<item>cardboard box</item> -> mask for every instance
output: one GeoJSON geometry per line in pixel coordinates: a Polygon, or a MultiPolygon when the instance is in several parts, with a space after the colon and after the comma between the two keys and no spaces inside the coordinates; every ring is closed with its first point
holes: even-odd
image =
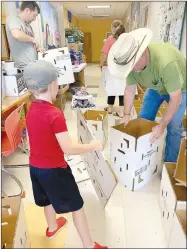
{"type": "Polygon", "coordinates": [[[168,245],[169,241],[173,222],[173,218],[176,210],[180,208],[178,207],[182,205],[184,210],[186,206],[187,194],[186,187],[177,185],[175,180],[173,176],[175,171],[176,165],[176,163],[165,163],[164,167],[163,168],[161,184],[160,191],[160,203],[161,213],[163,225],[164,230],[167,243],[168,245]]]}
{"type": "Polygon", "coordinates": [[[150,181],[155,176],[161,172],[162,165],[161,165],[163,153],[164,140],[164,136],[157,140],[152,145],[149,141],[150,136],[152,132],[152,128],[158,123],[150,121],[143,119],[139,118],[137,119],[131,120],[125,128],[123,124],[118,125],[111,128],[111,166],[115,173],[119,182],[123,185],[128,189],[132,191],[136,190],[140,188],[150,181]]]}
{"type": "Polygon", "coordinates": [[[83,113],[82,114],[82,115],[85,120],[87,124],[90,128],[96,140],[100,140],[103,144],[104,145],[105,145],[107,140],[108,134],[108,115],[106,111],[92,110],[88,110],[83,113]]]}
{"type": "Polygon", "coordinates": [[[49,50],[42,54],[43,53],[38,53],[38,58],[41,60],[45,60],[51,62],[54,66],[58,68],[60,73],[63,73],[58,75],[58,84],[61,85],[71,84],[75,82],[73,71],[73,67],[71,61],[70,55],[68,50],[65,46],[65,48],[62,48],[49,50]]]}
{"type": "Polygon", "coordinates": [[[2,95],[2,101],[6,96],[5,83],[5,75],[4,77],[3,72],[1,76],[2,82],[1,81],[2,95]]]}
{"type": "Polygon", "coordinates": [[[178,210],[174,215],[173,221],[170,238],[169,243],[169,248],[186,248],[187,238],[187,233],[186,214],[186,210],[178,210]]]}
{"type": "Polygon", "coordinates": [[[181,144],[178,158],[175,172],[174,176],[176,180],[177,181],[183,185],[187,187],[187,183],[186,178],[187,173],[186,156],[187,142],[186,138],[183,138],[181,142],[181,144]]]}
{"type": "Polygon", "coordinates": [[[6,198],[2,199],[2,219],[1,223],[2,233],[2,241],[1,243],[2,247],[0,248],[30,248],[30,244],[28,231],[27,226],[24,209],[22,201],[20,197],[8,197],[10,198],[6,198]]]}
{"type": "MultiPolygon", "coordinates": [[[[143,100],[138,100],[134,101],[134,107],[133,105],[131,117],[133,118],[137,118],[142,108],[142,106],[141,102],[143,102],[143,100]]],[[[161,120],[163,116],[161,112],[159,110],[158,112],[155,119],[156,122],[160,122],[160,120],[161,120]]]]}
{"type": "MultiPolygon", "coordinates": [[[[95,152],[88,153],[82,156],[82,157],[87,168],[88,172],[89,175],[98,197],[103,207],[105,207],[117,183],[117,181],[113,172],[109,164],[104,155],[101,151],[93,151],[95,152]]],[[[78,128],[78,140],[83,144],[87,144],[91,141],[95,139],[94,135],[93,135],[91,130],[88,125],[80,110],[77,111],[77,115],[78,121],[77,120],[78,128]]]]}
{"type": "Polygon", "coordinates": [[[28,90],[27,89],[26,83],[23,77],[23,73],[17,73],[16,75],[8,76],[4,76],[4,85],[5,95],[8,96],[13,97],[17,96],[21,96],[25,94],[28,90]]]}
{"type": "Polygon", "coordinates": [[[136,100],[135,98],[134,102],[134,106],[137,107],[141,107],[143,102],[143,100],[142,99],[138,99],[136,100]]]}
{"type": "Polygon", "coordinates": [[[183,126],[185,131],[187,131],[187,115],[185,114],[184,113],[183,126]]]}
{"type": "Polygon", "coordinates": [[[143,100],[144,94],[141,94],[137,93],[139,94],[135,95],[135,99],[138,100],[143,100]]]}
{"type": "Polygon", "coordinates": [[[142,87],[138,84],[137,83],[137,88],[138,94],[144,94],[145,93],[145,89],[142,88],[144,87],[142,87]]]}

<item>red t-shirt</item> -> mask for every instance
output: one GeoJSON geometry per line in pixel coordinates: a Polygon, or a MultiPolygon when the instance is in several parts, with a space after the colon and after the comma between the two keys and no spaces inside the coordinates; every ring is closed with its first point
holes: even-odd
{"type": "Polygon", "coordinates": [[[56,133],[65,132],[67,131],[66,121],[62,112],[57,108],[50,103],[42,100],[35,100],[31,105],[26,118],[26,121],[28,133],[30,146],[30,165],[40,168],[54,168],[61,167],[66,168],[67,164],[64,158],[64,154],[60,147],[55,135],[56,133]]]}

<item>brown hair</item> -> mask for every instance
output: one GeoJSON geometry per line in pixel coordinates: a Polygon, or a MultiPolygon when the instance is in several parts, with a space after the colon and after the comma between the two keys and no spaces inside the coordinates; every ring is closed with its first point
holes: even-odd
{"type": "Polygon", "coordinates": [[[113,35],[113,37],[117,40],[118,38],[121,34],[126,32],[124,25],[120,20],[115,20],[114,22],[113,20],[111,27],[113,35]]]}
{"type": "Polygon", "coordinates": [[[39,15],[40,13],[40,8],[38,4],[36,3],[38,2],[32,1],[23,1],[21,4],[20,10],[22,11],[26,9],[27,8],[28,8],[32,11],[35,11],[37,9],[39,15]]]}

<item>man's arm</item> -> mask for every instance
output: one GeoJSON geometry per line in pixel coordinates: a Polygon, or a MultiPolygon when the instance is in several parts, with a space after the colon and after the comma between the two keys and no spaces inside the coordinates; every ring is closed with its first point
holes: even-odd
{"type": "Polygon", "coordinates": [[[104,65],[107,60],[107,53],[106,55],[103,51],[101,54],[100,61],[100,67],[102,67],[104,65]]]}
{"type": "Polygon", "coordinates": [[[132,71],[127,78],[127,83],[124,94],[124,116],[122,120],[122,124],[123,122],[125,127],[128,123],[130,119],[130,113],[133,106],[133,104],[136,92],[136,80],[132,74],[132,71]]]}
{"type": "Polygon", "coordinates": [[[126,85],[124,96],[124,114],[129,115],[130,115],[130,114],[133,104],[136,92],[136,85],[126,85]]]}
{"type": "Polygon", "coordinates": [[[9,30],[11,34],[15,39],[20,41],[22,42],[26,42],[35,44],[36,48],[38,48],[38,45],[34,38],[26,34],[22,31],[22,25],[19,19],[15,16],[9,16],[6,21],[6,25],[9,30]]]}
{"type": "Polygon", "coordinates": [[[153,131],[149,141],[153,142],[161,136],[163,135],[165,129],[177,111],[179,107],[182,97],[181,89],[184,82],[178,62],[172,62],[165,68],[163,76],[164,80],[164,85],[170,97],[170,102],[169,100],[168,106],[164,115],[161,121],[158,125],[153,128],[153,131]]]}
{"type": "Polygon", "coordinates": [[[172,119],[173,117],[177,111],[181,101],[182,97],[181,89],[178,90],[174,92],[169,94],[170,96],[170,100],[167,107],[166,111],[160,123],[162,125],[166,127],[167,127],[167,126],[172,119]]]}
{"type": "Polygon", "coordinates": [[[26,42],[30,43],[29,42],[34,44],[36,47],[37,48],[38,48],[38,44],[34,38],[26,34],[22,31],[18,29],[13,29],[10,31],[12,36],[17,40],[21,41],[22,42],[26,42]]]}

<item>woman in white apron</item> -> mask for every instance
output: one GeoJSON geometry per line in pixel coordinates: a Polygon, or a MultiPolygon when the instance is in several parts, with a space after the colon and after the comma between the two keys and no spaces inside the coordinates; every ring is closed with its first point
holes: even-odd
{"type": "Polygon", "coordinates": [[[120,97],[119,98],[119,112],[118,112],[113,115],[123,118],[124,102],[124,91],[126,84],[126,79],[120,79],[115,77],[111,75],[109,71],[106,63],[108,54],[112,46],[118,38],[122,33],[125,33],[125,28],[121,21],[117,20],[113,22],[112,23],[111,27],[112,35],[108,37],[106,41],[104,41],[104,47],[103,45],[100,61],[100,65],[102,72],[102,80],[104,88],[105,89],[108,96],[108,100],[107,101],[108,107],[104,109],[107,110],[109,114],[112,114],[113,104],[114,106],[116,96],[120,97]]]}

